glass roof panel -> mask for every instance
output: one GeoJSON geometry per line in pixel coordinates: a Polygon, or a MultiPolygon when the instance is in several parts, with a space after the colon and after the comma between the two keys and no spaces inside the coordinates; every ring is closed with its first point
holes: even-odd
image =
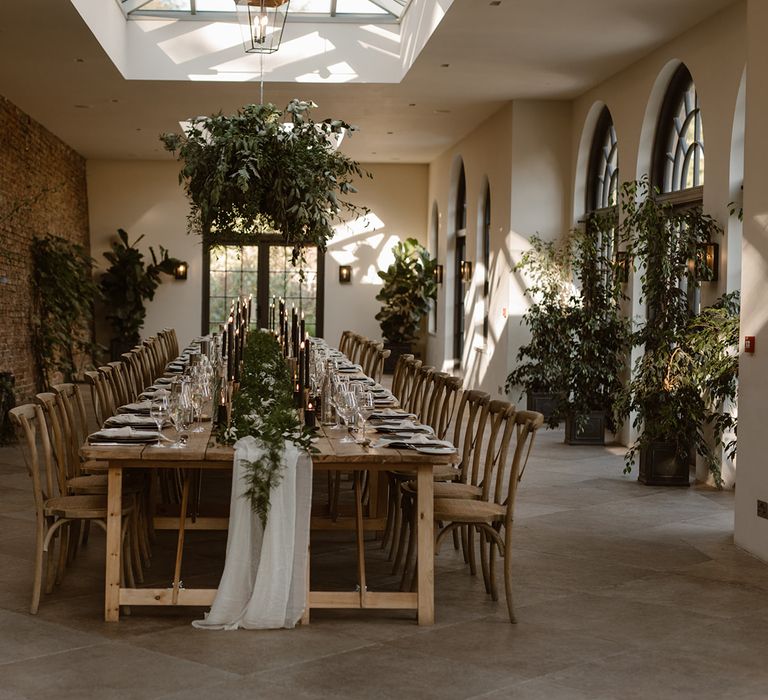
{"type": "MultiPolygon", "coordinates": [[[[335,4],[332,0],[291,0],[288,16],[289,22],[291,14],[297,15],[306,14],[325,16],[332,21],[332,6],[335,5],[335,15],[343,15],[347,19],[359,15],[362,21],[370,21],[372,16],[400,18],[411,0],[336,0],[335,4]]],[[[234,0],[145,0],[117,0],[124,10],[128,18],[150,18],[154,15],[160,17],[169,13],[179,13],[179,19],[198,17],[207,13],[223,13],[235,15],[234,0]]]]}

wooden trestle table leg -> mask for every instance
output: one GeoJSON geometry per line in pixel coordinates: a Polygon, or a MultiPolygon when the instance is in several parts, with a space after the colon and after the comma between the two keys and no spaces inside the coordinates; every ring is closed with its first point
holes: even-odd
{"type": "Polygon", "coordinates": [[[418,587],[417,591],[418,601],[418,625],[432,625],[434,621],[434,522],[433,515],[434,511],[433,494],[433,469],[431,463],[418,466],[417,477],[417,528],[418,548],[417,561],[418,587]]]}
{"type": "Polygon", "coordinates": [[[108,492],[106,532],[105,606],[105,621],[112,622],[119,621],[121,556],[122,538],[122,468],[109,466],[108,475],[108,492]]]}

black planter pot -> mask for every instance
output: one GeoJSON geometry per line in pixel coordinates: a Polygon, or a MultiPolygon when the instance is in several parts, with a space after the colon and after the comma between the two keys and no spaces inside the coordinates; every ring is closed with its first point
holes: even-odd
{"type": "Polygon", "coordinates": [[[647,447],[641,448],[638,481],[647,485],[658,486],[690,486],[690,468],[687,459],[683,462],[677,459],[675,444],[666,442],[656,442],[647,447]]]}
{"type": "Polygon", "coordinates": [[[565,444],[574,445],[605,445],[606,420],[604,411],[592,411],[587,415],[586,420],[580,428],[579,422],[574,416],[570,415],[566,416],[565,427],[565,444]]]}
{"type": "Polygon", "coordinates": [[[393,373],[398,360],[401,355],[411,353],[411,343],[393,343],[385,340],[384,345],[384,349],[389,349],[391,352],[390,356],[384,361],[384,373],[389,375],[393,373]]]}
{"type": "Polygon", "coordinates": [[[135,343],[117,338],[115,338],[110,341],[110,361],[120,361],[123,353],[129,352],[135,345],[135,343]]]}
{"type": "Polygon", "coordinates": [[[527,410],[536,411],[543,414],[545,422],[548,421],[555,409],[557,401],[556,394],[547,392],[528,392],[526,396],[526,406],[527,410]]]}

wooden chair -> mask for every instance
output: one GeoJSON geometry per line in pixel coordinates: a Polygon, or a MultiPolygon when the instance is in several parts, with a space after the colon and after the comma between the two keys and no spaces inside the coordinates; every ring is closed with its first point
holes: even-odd
{"type": "Polygon", "coordinates": [[[353,331],[349,330],[344,330],[341,335],[338,347],[338,350],[348,357],[352,341],[353,331]]]}
{"type": "Polygon", "coordinates": [[[481,558],[486,589],[494,601],[498,600],[498,595],[495,571],[496,551],[504,558],[504,572],[505,592],[510,622],[516,622],[513,605],[511,560],[512,554],[512,529],[516,493],[534,443],[536,433],[543,423],[543,414],[531,411],[515,411],[514,405],[504,402],[494,401],[490,403],[491,427],[488,439],[484,446],[482,489],[481,498],[436,498],[434,502],[434,520],[445,525],[436,538],[436,553],[447,535],[457,529],[465,526],[480,531],[481,558]],[[516,433],[516,442],[511,464],[508,456],[512,435],[516,433]]]}
{"type": "Polygon", "coordinates": [[[127,373],[127,369],[124,363],[120,361],[114,361],[107,364],[112,368],[112,387],[115,394],[115,401],[117,405],[124,405],[134,400],[135,396],[131,396],[131,392],[128,387],[127,373]]]}
{"type": "Polygon", "coordinates": [[[122,353],[122,357],[125,367],[125,377],[128,390],[131,395],[131,401],[135,401],[144,388],[139,358],[135,352],[122,353]]]}
{"type": "Polygon", "coordinates": [[[414,377],[407,397],[405,400],[404,408],[408,411],[414,414],[420,419],[423,406],[424,391],[432,375],[435,371],[434,367],[421,365],[416,373],[414,377]]]}
{"type": "MultiPolygon", "coordinates": [[[[446,470],[440,470],[433,486],[435,497],[464,497],[479,498],[483,491],[478,485],[483,477],[479,468],[482,441],[490,412],[490,394],[476,390],[470,390],[462,393],[454,425],[452,441],[460,456],[458,467],[451,476],[446,470]]],[[[403,565],[401,587],[405,589],[416,546],[415,527],[413,521],[415,511],[413,507],[417,487],[414,479],[401,479],[395,484],[400,491],[397,501],[401,509],[399,539],[396,551],[394,573],[403,565]]],[[[461,530],[461,543],[465,560],[469,564],[472,575],[476,575],[476,562],[474,540],[469,535],[469,527],[461,530]]],[[[455,547],[459,547],[459,532],[454,539],[455,547]]],[[[495,410],[502,410],[503,406],[497,405],[495,410]]]]}
{"type": "MultiPolygon", "coordinates": [[[[45,593],[52,593],[55,584],[60,583],[63,578],[67,555],[70,525],[79,522],[95,522],[106,531],[107,501],[106,496],[78,495],[67,495],[64,485],[63,473],[56,467],[42,405],[26,404],[9,411],[10,419],[16,430],[20,448],[32,481],[36,521],[34,578],[30,611],[33,615],[38,612],[44,576],[46,581],[45,593]],[[57,538],[59,542],[58,564],[55,555],[55,545],[57,538]]],[[[130,505],[125,505],[121,512],[124,518],[123,534],[124,562],[130,562],[125,524],[130,513],[130,505]]],[[[134,582],[126,565],[122,578],[132,587],[134,582]]]]}

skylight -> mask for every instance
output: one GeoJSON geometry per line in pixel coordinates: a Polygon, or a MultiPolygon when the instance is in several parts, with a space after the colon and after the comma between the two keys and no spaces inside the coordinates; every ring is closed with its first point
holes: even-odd
{"type": "MultiPolygon", "coordinates": [[[[411,0],[291,0],[288,16],[288,21],[310,20],[315,21],[344,21],[377,22],[398,21],[403,15],[411,0]]],[[[203,20],[232,18],[236,16],[233,0],[116,0],[127,18],[152,18],[199,19],[203,20]]]]}

